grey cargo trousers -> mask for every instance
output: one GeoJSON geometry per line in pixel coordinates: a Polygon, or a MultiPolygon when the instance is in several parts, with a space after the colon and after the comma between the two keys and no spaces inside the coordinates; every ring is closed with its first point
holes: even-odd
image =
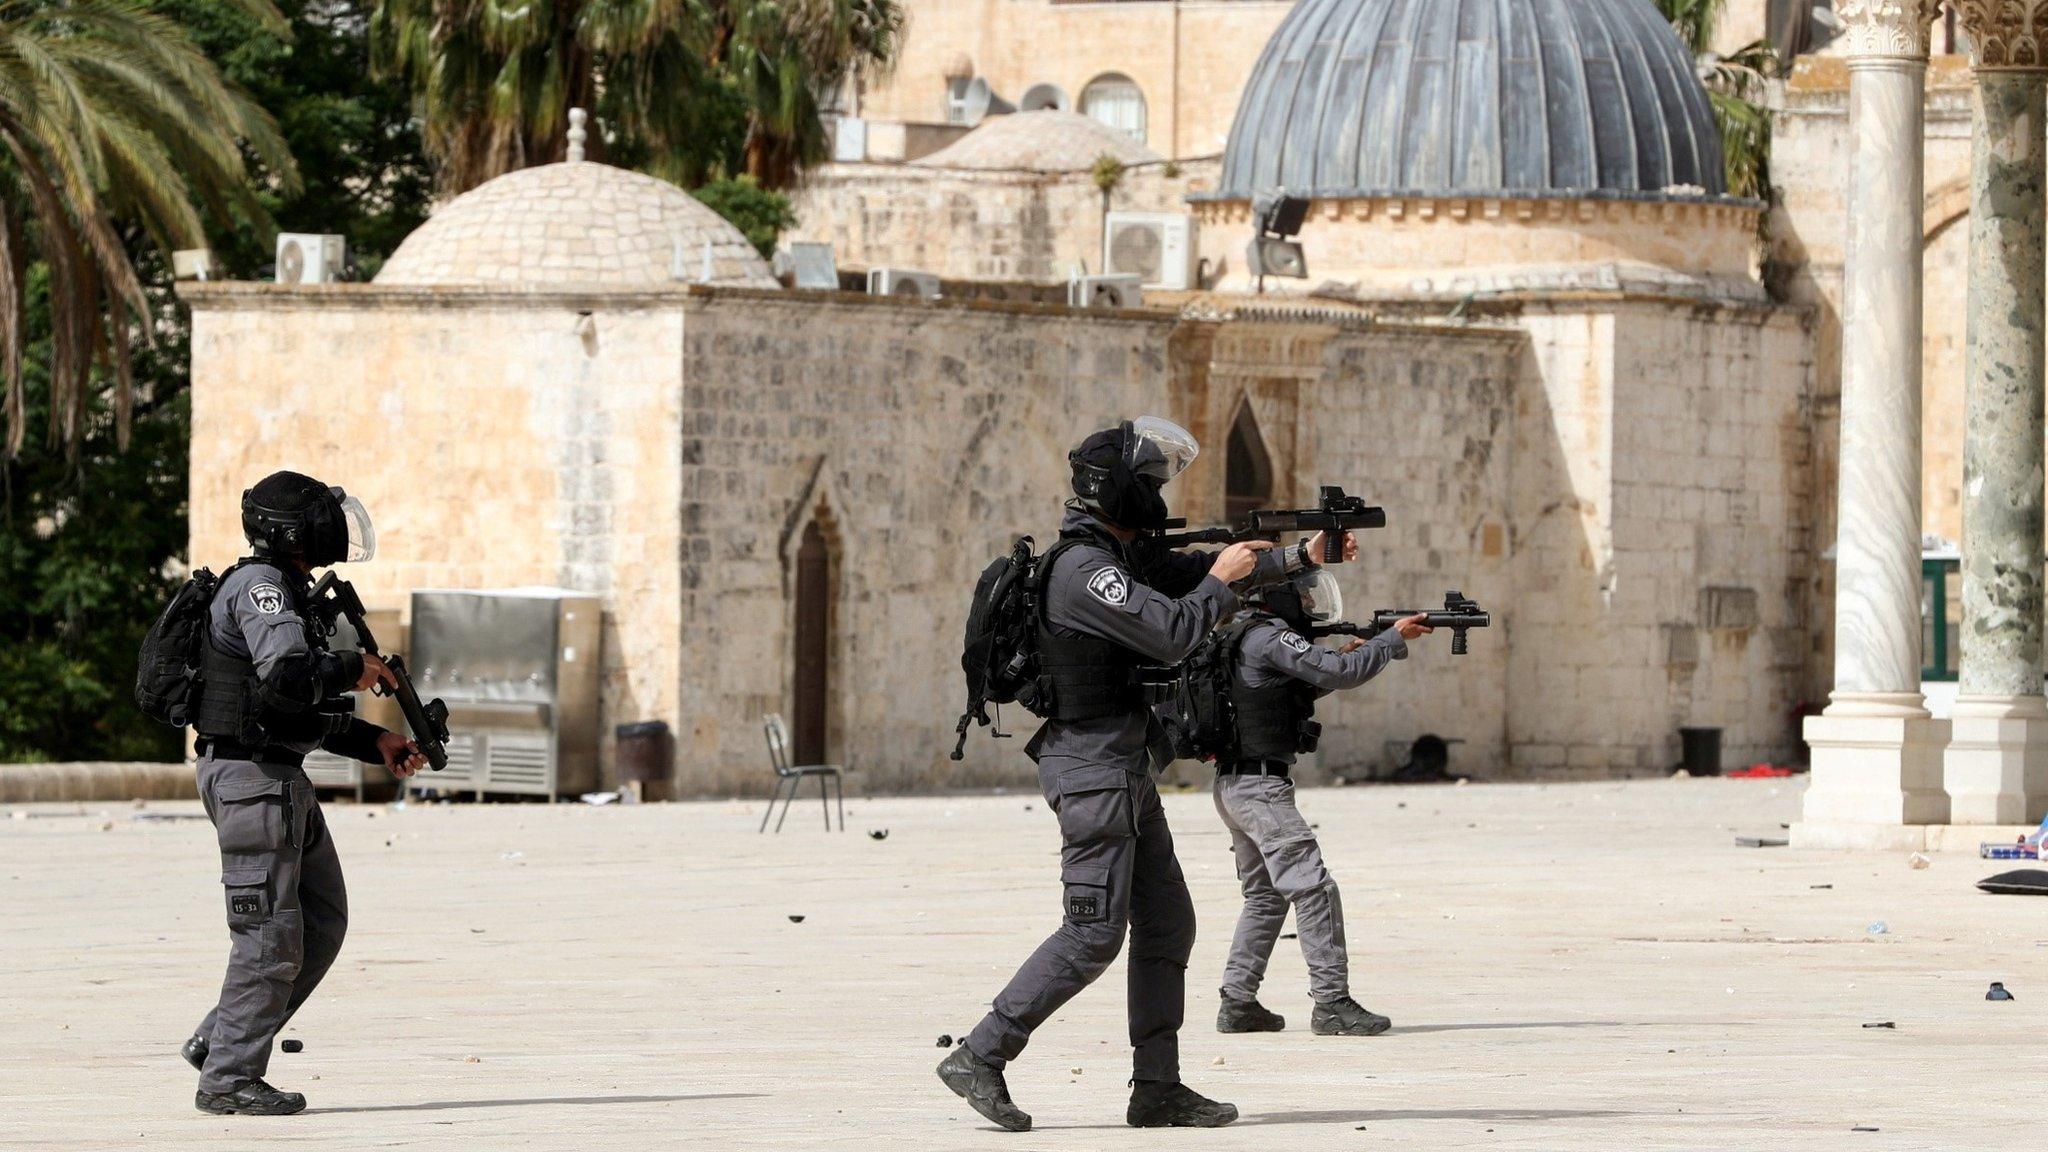
{"type": "Polygon", "coordinates": [[[1244,902],[1225,968],[1221,993],[1237,1000],[1254,1000],[1291,905],[1295,912],[1299,939],[1309,971],[1311,998],[1322,1004],[1348,997],[1348,967],[1343,912],[1337,886],[1326,868],[1314,832],[1296,807],[1294,783],[1285,776],[1218,774],[1214,787],[1215,804],[1231,836],[1244,902]]]}
{"type": "Polygon", "coordinates": [[[1184,1015],[1185,972],[1196,934],[1194,909],[1153,780],[1117,766],[1067,766],[1063,770],[1040,765],[1041,783],[1048,803],[1058,816],[1062,840],[1062,924],[1024,963],[965,1042],[976,1055],[1000,1068],[1023,1052],[1032,1032],[1111,965],[1129,933],[1127,1013],[1135,1079],[1179,1082],[1178,1034],[1184,1015]]]}
{"type": "Polygon", "coordinates": [[[340,950],[347,924],[346,896],[340,863],[310,783],[299,768],[281,764],[215,758],[202,756],[197,769],[198,790],[218,835],[230,942],[229,960],[219,1002],[196,1031],[211,1045],[199,1085],[202,1091],[220,1094],[266,1074],[274,1037],[318,985],[340,950]]]}

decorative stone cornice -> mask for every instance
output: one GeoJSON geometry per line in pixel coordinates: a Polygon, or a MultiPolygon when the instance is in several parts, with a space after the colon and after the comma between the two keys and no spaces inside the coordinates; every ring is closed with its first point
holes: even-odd
{"type": "Polygon", "coordinates": [[[1941,0],[1838,0],[1834,10],[1845,26],[1844,41],[1852,68],[1858,59],[1904,59],[1924,61],[1929,56],[1931,24],[1939,12],[1941,0]]]}
{"type": "Polygon", "coordinates": [[[2044,58],[2044,36],[2048,36],[2048,0],[1954,0],[1953,7],[1970,38],[1972,66],[1980,70],[2025,70],[2048,71],[2048,58],[2044,58]]]}

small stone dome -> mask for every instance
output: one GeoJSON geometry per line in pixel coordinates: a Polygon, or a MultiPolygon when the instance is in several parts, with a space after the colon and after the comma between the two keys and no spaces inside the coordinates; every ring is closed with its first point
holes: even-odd
{"type": "Polygon", "coordinates": [[[659,290],[682,282],[699,282],[709,243],[712,284],[770,288],[778,286],[766,263],[738,229],[679,187],[650,176],[594,162],[565,162],[517,170],[489,181],[445,204],[399,246],[374,279],[379,284],[659,290]]]}
{"type": "Polygon", "coordinates": [[[1218,198],[1241,199],[1275,189],[1326,199],[1442,193],[1647,198],[1678,191],[1718,196],[1726,190],[1721,140],[1704,90],[1678,37],[1648,0],[1302,0],[1279,25],[1249,77],[1227,145],[1218,198]]]}
{"type": "Polygon", "coordinates": [[[1132,137],[1089,116],[1053,109],[1045,109],[994,116],[950,145],[912,163],[921,167],[986,170],[1024,170],[1046,172],[1074,172],[1090,170],[1102,155],[1109,155],[1126,165],[1154,162],[1162,159],[1132,137]]]}

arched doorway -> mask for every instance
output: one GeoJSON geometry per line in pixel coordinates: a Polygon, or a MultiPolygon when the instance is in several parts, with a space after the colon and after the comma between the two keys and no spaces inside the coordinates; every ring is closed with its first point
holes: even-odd
{"type": "Polygon", "coordinates": [[[806,526],[796,556],[795,607],[793,665],[792,754],[797,765],[812,765],[826,763],[830,647],[831,555],[826,537],[816,520],[806,526]]]}
{"type": "Polygon", "coordinates": [[[1247,401],[1241,403],[1229,433],[1226,446],[1225,493],[1225,509],[1227,522],[1232,525],[1246,524],[1253,510],[1271,507],[1273,492],[1272,464],[1250,405],[1247,401]]]}

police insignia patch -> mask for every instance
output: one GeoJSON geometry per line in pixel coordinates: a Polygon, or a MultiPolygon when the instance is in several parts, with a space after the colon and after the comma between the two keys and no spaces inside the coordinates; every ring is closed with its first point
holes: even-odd
{"type": "Polygon", "coordinates": [[[1282,643],[1287,647],[1298,654],[1306,654],[1311,646],[1309,641],[1298,633],[1288,632],[1282,638],[1282,643]]]}
{"type": "Polygon", "coordinates": [[[1068,914],[1076,919],[1087,919],[1095,917],[1099,914],[1099,897],[1092,895],[1081,895],[1075,894],[1068,897],[1068,914]]]}
{"type": "Polygon", "coordinates": [[[267,615],[279,613],[284,610],[285,598],[280,588],[270,584],[260,584],[250,590],[249,596],[252,606],[259,612],[267,615]]]}
{"type": "Polygon", "coordinates": [[[1087,586],[1090,592],[1105,603],[1115,607],[1122,607],[1128,602],[1129,590],[1128,583],[1123,573],[1114,567],[1106,567],[1096,572],[1090,579],[1087,586]]]}
{"type": "Polygon", "coordinates": [[[230,894],[230,911],[232,915],[241,916],[259,915],[262,911],[261,904],[261,897],[254,894],[230,894]]]}

